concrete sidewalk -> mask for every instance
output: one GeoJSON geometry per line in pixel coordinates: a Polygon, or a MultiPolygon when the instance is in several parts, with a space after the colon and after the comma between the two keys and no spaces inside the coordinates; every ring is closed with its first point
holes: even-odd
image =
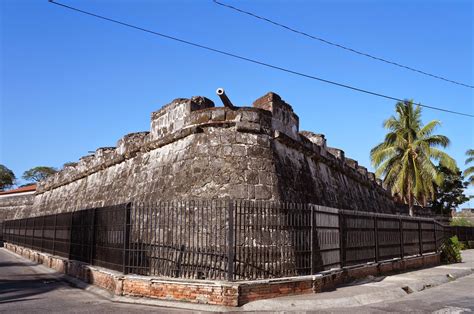
{"type": "Polygon", "coordinates": [[[463,262],[449,265],[445,265],[408,272],[390,276],[372,277],[357,281],[345,286],[338,287],[333,291],[314,294],[309,294],[276,298],[251,302],[242,306],[239,310],[244,311],[281,311],[293,311],[322,310],[334,308],[338,309],[358,306],[400,299],[410,294],[415,293],[449,282],[474,273],[474,250],[467,250],[462,252],[463,262]]]}

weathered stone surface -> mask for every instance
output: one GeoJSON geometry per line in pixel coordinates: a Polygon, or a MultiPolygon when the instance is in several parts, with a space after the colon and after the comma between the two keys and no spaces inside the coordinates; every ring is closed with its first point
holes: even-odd
{"type": "Polygon", "coordinates": [[[306,131],[299,132],[299,119],[290,106],[274,93],[269,93],[254,102],[253,108],[240,108],[236,110],[221,107],[216,109],[212,101],[203,97],[194,97],[190,99],[177,99],[153,113],[150,132],[131,133],[119,140],[116,148],[99,148],[94,155],[85,156],[76,164],[72,163],[56,174],[39,183],[30,211],[18,210],[15,217],[55,213],[122,203],[135,199],[144,200],[181,200],[226,198],[309,202],[337,208],[390,213],[398,212],[400,208],[366,168],[359,166],[357,162],[345,156],[343,150],[327,147],[325,136],[306,131]]]}
{"type": "Polygon", "coordinates": [[[13,219],[17,216],[23,217],[31,214],[31,207],[34,201],[34,194],[20,195],[13,195],[15,194],[7,196],[0,196],[0,222],[6,220],[13,219]]]}

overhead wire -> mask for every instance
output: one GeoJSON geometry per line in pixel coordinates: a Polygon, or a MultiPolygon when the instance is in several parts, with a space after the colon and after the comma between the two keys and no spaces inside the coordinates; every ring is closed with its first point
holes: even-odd
{"type": "MultiPolygon", "coordinates": [[[[80,9],[64,4],[57,2],[53,0],[49,0],[49,2],[58,6],[65,8],[87,15],[91,16],[117,24],[152,34],[168,39],[192,46],[206,50],[245,61],[281,71],[303,77],[352,90],[371,95],[395,101],[405,102],[406,100],[399,98],[371,91],[318,77],[293,70],[274,65],[232,53],[189,41],[165,34],[134,25],[97,14],[80,9]]],[[[440,111],[474,118],[474,115],[442,108],[426,105],[419,103],[413,103],[416,105],[427,108],[440,111]]]]}
{"type": "Polygon", "coordinates": [[[421,70],[393,61],[364,52],[334,42],[302,31],[296,29],[278,22],[269,18],[261,16],[256,14],[231,5],[215,0],[213,0],[214,3],[221,6],[255,18],[266,22],[289,31],[326,44],[360,55],[366,57],[414,72],[440,80],[461,86],[470,88],[474,88],[474,85],[464,83],[453,80],[421,70]]]}

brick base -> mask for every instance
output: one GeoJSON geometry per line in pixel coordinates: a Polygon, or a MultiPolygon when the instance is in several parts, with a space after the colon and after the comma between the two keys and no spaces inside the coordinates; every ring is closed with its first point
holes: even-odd
{"type": "Polygon", "coordinates": [[[241,282],[230,282],[216,281],[168,279],[144,276],[124,275],[118,272],[67,259],[11,244],[5,243],[7,249],[35,262],[51,268],[59,272],[105,289],[118,296],[146,297],[164,300],[181,301],[204,304],[230,306],[239,306],[252,301],[289,295],[309,293],[316,293],[335,288],[338,285],[371,275],[375,276],[425,267],[432,267],[440,264],[440,254],[432,254],[371,264],[325,272],[317,275],[241,282]]]}

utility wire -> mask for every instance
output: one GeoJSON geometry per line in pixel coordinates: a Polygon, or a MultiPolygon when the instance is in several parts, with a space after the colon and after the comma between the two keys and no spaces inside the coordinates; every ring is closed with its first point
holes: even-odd
{"type": "MultiPolygon", "coordinates": [[[[256,64],[271,68],[303,77],[323,82],[329,84],[375,96],[387,99],[404,102],[406,101],[399,98],[386,95],[375,92],[332,81],[299,72],[289,69],[245,57],[217,49],[192,42],[168,35],[123,22],[83,10],[60,3],[53,0],[49,0],[50,3],[78,12],[117,24],[134,29],[149,33],[168,39],[192,46],[224,55],[256,64]]],[[[445,112],[470,117],[474,117],[473,114],[464,113],[427,105],[416,103],[415,105],[431,109],[445,112]]]]}
{"type": "Polygon", "coordinates": [[[382,62],[389,64],[427,76],[444,81],[458,85],[470,88],[474,88],[474,86],[460,82],[449,79],[438,75],[433,74],[392,61],[379,57],[348,47],[330,41],[307,33],[282,24],[273,20],[258,15],[248,11],[243,10],[239,8],[214,0],[212,1],[216,4],[253,17],[264,21],[297,34],[322,42],[329,45],[337,47],[356,54],[360,55],[382,62]]]}

